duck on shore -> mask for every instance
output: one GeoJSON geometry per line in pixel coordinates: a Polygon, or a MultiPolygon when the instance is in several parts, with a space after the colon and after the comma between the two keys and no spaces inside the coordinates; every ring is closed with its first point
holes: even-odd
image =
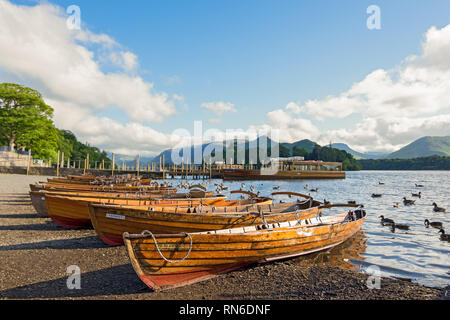
{"type": "Polygon", "coordinates": [[[445,229],[440,229],[439,233],[441,234],[440,237],[441,240],[444,241],[450,241],[450,234],[446,234],[444,230],[445,229]]]}
{"type": "Polygon", "coordinates": [[[441,223],[443,222],[431,222],[427,219],[425,219],[424,223],[427,228],[430,226],[436,228],[442,229],[443,224],[441,223]]]}
{"type": "Polygon", "coordinates": [[[433,211],[436,212],[445,212],[446,210],[445,208],[439,207],[437,205],[434,201],[432,205],[434,206],[433,211]]]}

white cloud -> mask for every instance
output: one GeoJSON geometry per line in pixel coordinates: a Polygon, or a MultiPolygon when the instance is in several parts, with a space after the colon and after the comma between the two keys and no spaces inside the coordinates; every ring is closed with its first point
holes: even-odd
{"type": "Polygon", "coordinates": [[[219,102],[206,102],[201,104],[201,107],[214,113],[219,116],[226,112],[237,112],[236,108],[235,110],[235,105],[229,102],[217,101],[219,102]]]}
{"type": "Polygon", "coordinates": [[[137,56],[131,52],[126,51],[128,52],[111,52],[110,54],[110,58],[111,62],[120,67],[124,70],[128,72],[135,70],[138,66],[137,56]]]}
{"type": "Polygon", "coordinates": [[[267,114],[268,125],[280,127],[289,139],[296,137],[307,138],[309,137],[324,145],[330,141],[337,142],[344,142],[361,151],[381,150],[390,151],[397,149],[425,135],[450,135],[450,24],[440,29],[433,27],[428,30],[425,35],[421,55],[408,57],[394,69],[390,70],[378,69],[367,75],[362,81],[355,83],[346,91],[340,94],[327,96],[323,99],[309,100],[302,104],[291,102],[282,110],[276,110],[267,114]],[[319,122],[325,119],[333,119],[337,121],[357,113],[363,119],[352,128],[343,128],[336,130],[319,130],[311,121],[304,119],[302,115],[308,115],[319,122]]]}
{"type": "Polygon", "coordinates": [[[74,130],[75,134],[80,135],[92,144],[99,143],[102,148],[123,148],[156,152],[163,145],[167,145],[167,136],[141,124],[145,122],[161,122],[176,112],[173,100],[165,92],[155,92],[153,83],[146,81],[139,76],[127,74],[138,69],[138,57],[133,53],[123,49],[121,45],[109,36],[104,34],[96,34],[84,28],[80,30],[68,30],[66,23],[67,17],[62,7],[46,3],[33,6],[19,6],[4,0],[0,0],[0,70],[19,79],[21,83],[35,88],[43,94],[44,98],[55,110],[55,122],[58,127],[74,130]],[[122,125],[112,119],[95,117],[95,112],[103,110],[113,105],[125,112],[129,123],[122,125]],[[101,69],[101,60],[106,57],[112,63],[122,69],[120,71],[104,73],[101,69]],[[148,138],[149,143],[139,143],[141,137],[148,138]],[[118,132],[123,136],[128,139],[118,137],[118,132]]]}

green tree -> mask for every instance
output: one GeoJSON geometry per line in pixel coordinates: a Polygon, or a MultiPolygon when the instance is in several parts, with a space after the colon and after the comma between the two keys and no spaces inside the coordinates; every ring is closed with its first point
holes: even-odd
{"type": "Polygon", "coordinates": [[[57,133],[52,121],[53,109],[44,102],[40,93],[33,89],[16,84],[10,83],[2,83],[0,86],[0,135],[10,148],[21,147],[30,148],[35,151],[34,154],[40,156],[52,156],[57,143],[57,133]]]}
{"type": "Polygon", "coordinates": [[[306,157],[308,154],[308,152],[306,148],[305,147],[299,148],[296,146],[293,147],[292,155],[295,156],[299,156],[306,157]]]}

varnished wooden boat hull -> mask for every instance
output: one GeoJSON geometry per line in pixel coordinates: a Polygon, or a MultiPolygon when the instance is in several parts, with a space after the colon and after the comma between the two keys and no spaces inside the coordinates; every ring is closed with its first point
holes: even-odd
{"type": "MultiPolygon", "coordinates": [[[[133,198],[134,194],[122,193],[112,193],[90,192],[77,191],[69,192],[62,191],[60,192],[51,192],[52,195],[64,196],[69,197],[78,197],[101,198],[123,198],[128,197],[132,199],[150,199],[160,196],[162,197],[162,195],[146,195],[148,194],[137,195],[133,198]]],[[[30,191],[29,193],[32,204],[34,208],[39,215],[43,217],[49,217],[48,213],[44,194],[51,191],[40,190],[38,191],[30,191]]]]}
{"type": "Polygon", "coordinates": [[[30,190],[33,191],[45,190],[54,191],[84,191],[107,192],[136,192],[157,193],[161,193],[168,194],[177,192],[176,188],[168,187],[159,187],[146,185],[142,186],[105,185],[105,186],[94,185],[74,184],[52,183],[45,184],[30,184],[30,190]]]}
{"type": "Polygon", "coordinates": [[[215,211],[207,210],[203,209],[202,213],[186,213],[186,209],[180,212],[168,211],[151,211],[140,209],[123,208],[111,206],[95,205],[97,204],[89,205],[89,211],[92,223],[98,235],[102,241],[109,245],[123,245],[123,240],[122,235],[124,232],[133,233],[140,233],[146,229],[154,233],[169,234],[174,234],[182,232],[196,232],[225,229],[246,226],[263,224],[263,220],[259,212],[264,211],[264,220],[268,222],[281,222],[296,219],[308,219],[313,217],[321,212],[316,202],[312,202],[317,206],[310,208],[305,204],[301,206],[295,207],[298,211],[293,210],[294,205],[289,203],[272,205],[262,202],[254,206],[217,207],[215,211]]]}
{"type": "Polygon", "coordinates": [[[35,192],[29,191],[31,201],[34,208],[38,214],[39,215],[43,217],[48,217],[48,212],[46,206],[45,198],[44,194],[43,194],[39,192],[35,192]]]}
{"type": "MultiPolygon", "coordinates": [[[[154,206],[154,210],[167,207],[166,211],[170,211],[170,208],[180,207],[185,208],[197,206],[201,203],[205,205],[222,206],[230,205],[226,200],[226,197],[222,196],[209,198],[187,199],[177,199],[145,200],[129,198],[99,198],[77,197],[70,197],[54,195],[49,193],[45,193],[46,208],[51,219],[57,224],[63,227],[70,228],[87,228],[91,227],[91,221],[89,213],[88,204],[95,203],[127,206],[128,207],[139,207],[147,209],[154,206]]],[[[236,201],[231,201],[231,203],[239,203],[236,201]]]]}
{"type": "Polygon", "coordinates": [[[224,272],[231,271],[246,265],[300,256],[333,247],[343,242],[361,229],[362,224],[365,220],[365,212],[361,210],[356,210],[357,220],[353,221],[347,220],[347,213],[330,217],[316,218],[300,221],[301,225],[295,225],[297,221],[289,222],[290,226],[286,223],[263,230],[257,230],[253,227],[241,228],[180,235],[154,235],[155,241],[149,233],[135,234],[124,233],[123,238],[133,267],[142,281],[155,290],[161,290],[180,286],[203,280],[224,272]],[[169,261],[164,260],[161,255],[165,256],[169,261]],[[157,240],[159,252],[155,244],[157,240]]]}

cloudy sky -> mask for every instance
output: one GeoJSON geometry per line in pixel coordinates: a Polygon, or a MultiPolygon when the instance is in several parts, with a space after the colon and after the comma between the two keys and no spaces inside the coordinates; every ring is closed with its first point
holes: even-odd
{"type": "Polygon", "coordinates": [[[15,82],[38,89],[55,111],[54,119],[57,127],[73,131],[81,140],[109,151],[125,154],[153,155],[179,142],[182,137],[194,132],[194,121],[202,121],[202,130],[238,130],[242,132],[277,129],[281,140],[289,142],[308,138],[323,144],[342,142],[359,151],[393,151],[424,135],[450,135],[450,4],[449,0],[343,1],[257,1],[253,0],[193,1],[16,1],[0,0],[0,82],[15,82]],[[375,3],[380,9],[381,29],[369,29],[367,8],[375,3]],[[79,7],[79,19],[71,4],[79,7]]]}

